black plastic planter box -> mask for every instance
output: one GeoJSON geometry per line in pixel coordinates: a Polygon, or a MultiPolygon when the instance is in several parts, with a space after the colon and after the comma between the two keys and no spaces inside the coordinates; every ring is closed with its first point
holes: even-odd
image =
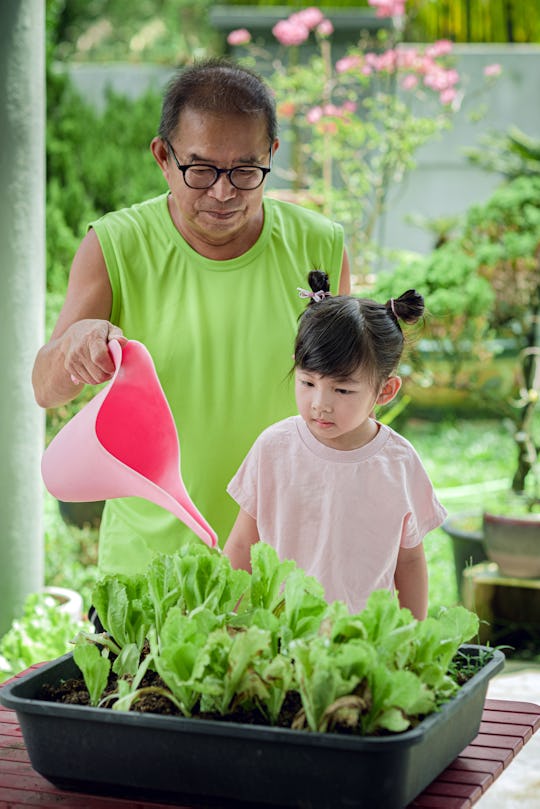
{"type": "MultiPolygon", "coordinates": [[[[40,701],[34,698],[43,684],[81,676],[70,653],[0,688],[0,702],[16,711],[33,768],[58,786],[83,791],[224,807],[231,801],[246,802],[251,808],[257,805],[297,807],[301,809],[335,809],[339,807],[363,807],[367,809],[402,809],[457,757],[478,733],[489,679],[504,666],[504,656],[499,650],[490,650],[494,657],[438,712],[431,715],[412,730],[385,737],[365,737],[324,734],[206,720],[123,712],[40,701]]],[[[468,646],[463,649],[476,656],[486,647],[468,646]]]]}

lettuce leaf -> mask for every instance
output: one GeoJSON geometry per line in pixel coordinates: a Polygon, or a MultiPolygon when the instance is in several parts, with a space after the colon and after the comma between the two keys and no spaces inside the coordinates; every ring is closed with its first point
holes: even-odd
{"type": "Polygon", "coordinates": [[[95,584],[92,594],[92,602],[104,627],[114,640],[121,648],[130,643],[134,643],[141,650],[150,628],[154,624],[155,617],[148,596],[146,578],[142,575],[129,576],[117,575],[107,575],[95,584]]]}

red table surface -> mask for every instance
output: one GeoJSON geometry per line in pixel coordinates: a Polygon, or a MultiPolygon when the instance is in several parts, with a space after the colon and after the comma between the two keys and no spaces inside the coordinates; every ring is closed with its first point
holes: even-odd
{"type": "MultiPolygon", "coordinates": [[[[479,733],[446,770],[411,803],[407,809],[470,809],[493,783],[540,727],[540,705],[526,702],[487,699],[485,704],[479,733]]],[[[90,795],[58,789],[35,771],[30,763],[15,712],[0,706],[0,808],[5,809],[26,809],[30,807],[70,809],[121,809],[126,806],[135,809],[170,809],[175,806],[179,809],[192,809],[185,805],[90,795]]]]}

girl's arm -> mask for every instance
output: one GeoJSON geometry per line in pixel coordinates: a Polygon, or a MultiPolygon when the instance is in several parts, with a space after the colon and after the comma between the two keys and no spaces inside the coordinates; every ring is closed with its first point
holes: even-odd
{"type": "Polygon", "coordinates": [[[395,573],[395,585],[398,595],[400,606],[408,608],[418,620],[422,620],[427,616],[428,600],[428,573],[423,544],[421,543],[413,548],[400,548],[395,573]]]}
{"type": "Polygon", "coordinates": [[[224,552],[230,560],[232,567],[236,569],[241,568],[251,573],[251,560],[250,556],[251,546],[260,540],[257,524],[256,520],[241,508],[224,548],[224,552]]]}

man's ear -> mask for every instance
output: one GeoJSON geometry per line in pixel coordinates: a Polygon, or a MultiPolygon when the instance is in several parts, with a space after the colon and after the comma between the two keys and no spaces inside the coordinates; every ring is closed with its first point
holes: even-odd
{"type": "Polygon", "coordinates": [[[156,137],[151,140],[150,149],[155,159],[162,171],[167,180],[168,164],[168,150],[166,145],[162,138],[156,137]]]}
{"type": "Polygon", "coordinates": [[[376,404],[380,405],[384,405],[390,402],[397,394],[403,382],[399,376],[392,376],[387,379],[382,388],[376,401],[376,404]]]}

